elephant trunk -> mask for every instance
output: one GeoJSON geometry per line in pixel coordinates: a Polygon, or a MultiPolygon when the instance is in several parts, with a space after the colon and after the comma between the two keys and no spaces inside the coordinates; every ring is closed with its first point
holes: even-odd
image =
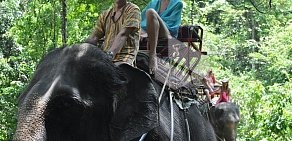
{"type": "Polygon", "coordinates": [[[225,140],[228,141],[236,141],[236,135],[234,136],[228,136],[226,137],[225,135],[225,140]]]}
{"type": "Polygon", "coordinates": [[[224,130],[225,130],[224,133],[225,133],[224,136],[225,140],[228,141],[236,141],[237,134],[236,131],[236,124],[234,123],[230,123],[230,124],[226,126],[224,130]]]}
{"type": "Polygon", "coordinates": [[[20,106],[17,125],[16,131],[14,135],[14,139],[12,140],[21,141],[39,141],[46,140],[46,135],[45,122],[44,115],[46,108],[48,102],[50,98],[54,88],[59,80],[61,78],[59,77],[58,77],[53,80],[53,82],[48,89],[47,89],[38,83],[33,86],[31,90],[27,93],[27,97],[22,101],[21,100],[20,106]]]}
{"type": "Polygon", "coordinates": [[[14,136],[14,140],[25,141],[42,140],[46,140],[46,135],[44,119],[43,113],[44,113],[45,108],[40,107],[42,106],[37,106],[35,105],[30,111],[25,113],[23,109],[20,109],[18,120],[17,128],[14,136]]]}

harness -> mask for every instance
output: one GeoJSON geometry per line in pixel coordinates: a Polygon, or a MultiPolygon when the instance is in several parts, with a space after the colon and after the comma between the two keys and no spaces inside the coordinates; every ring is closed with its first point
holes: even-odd
{"type": "MultiPolygon", "coordinates": [[[[171,121],[170,141],[173,141],[174,135],[174,123],[173,100],[183,112],[185,125],[186,129],[185,128],[188,141],[190,141],[190,129],[187,117],[187,112],[189,107],[193,104],[198,104],[190,94],[190,91],[184,86],[189,82],[193,83],[193,79],[199,79],[193,76],[194,72],[193,73],[194,68],[198,63],[200,59],[200,53],[191,51],[189,47],[181,47],[182,50],[173,52],[171,58],[170,56],[167,60],[159,59],[157,63],[161,67],[160,72],[156,74],[156,81],[163,83],[163,84],[158,100],[160,106],[160,103],[166,88],[168,88],[169,95],[170,109],[170,121],[171,121]],[[190,64],[193,57],[194,64],[190,64]],[[178,55],[183,54],[183,57],[178,55]],[[179,58],[176,60],[173,58],[179,58]],[[188,81],[190,77],[191,81],[188,81]]],[[[147,133],[140,138],[140,141],[143,141],[147,133]]]]}
{"type": "Polygon", "coordinates": [[[178,92],[174,92],[174,100],[175,102],[178,106],[183,112],[185,125],[186,129],[187,141],[190,141],[191,140],[190,135],[191,137],[189,123],[187,117],[187,115],[188,109],[192,106],[190,105],[197,104],[199,103],[190,95],[192,93],[186,89],[179,89],[178,92]],[[187,91],[182,91],[185,90],[187,91]]]}
{"type": "MultiPolygon", "coordinates": [[[[174,119],[173,104],[173,100],[183,112],[185,125],[186,129],[185,128],[186,132],[188,141],[190,141],[190,132],[188,120],[186,115],[187,115],[188,108],[195,102],[193,98],[187,96],[190,94],[190,91],[184,91],[182,90],[187,90],[186,88],[184,89],[171,90],[169,87],[169,92],[170,110],[171,124],[170,141],[173,141],[174,133],[174,119]]],[[[173,66],[172,68],[170,68],[168,72],[164,83],[158,100],[159,100],[159,105],[160,103],[167,84],[167,81],[169,84],[169,79],[170,75],[173,70],[173,66]]],[[[139,141],[143,141],[147,133],[146,133],[144,134],[143,134],[139,141]]]]}
{"type": "MultiPolygon", "coordinates": [[[[187,117],[188,108],[193,104],[198,105],[198,101],[196,101],[194,95],[189,95],[191,92],[187,90],[184,86],[191,82],[193,85],[194,81],[192,80],[197,80],[198,83],[202,78],[199,72],[195,72],[195,68],[198,64],[201,58],[201,55],[205,55],[208,53],[202,51],[202,47],[203,29],[199,26],[182,26],[179,30],[178,40],[158,40],[156,51],[160,57],[157,61],[159,69],[157,71],[155,78],[157,81],[163,84],[158,100],[160,105],[161,100],[163,96],[163,92],[168,88],[170,103],[171,130],[170,135],[170,141],[173,141],[174,132],[173,105],[173,100],[183,112],[186,131],[188,141],[190,141],[190,129],[187,117]],[[183,42],[187,43],[187,47],[183,42]]],[[[149,50],[147,44],[147,40],[141,39],[139,50],[145,51],[149,50]]],[[[147,133],[142,135],[139,141],[143,141],[147,133]]],[[[140,54],[144,54],[145,53],[139,52],[140,54]]],[[[141,56],[147,56],[146,54],[141,56]]],[[[147,66],[145,70],[148,70],[147,66]]]]}

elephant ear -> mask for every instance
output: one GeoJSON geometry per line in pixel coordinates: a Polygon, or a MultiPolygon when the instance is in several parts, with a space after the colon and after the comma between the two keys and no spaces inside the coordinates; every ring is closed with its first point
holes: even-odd
{"type": "Polygon", "coordinates": [[[220,119],[220,116],[221,118],[224,112],[224,109],[219,107],[216,107],[215,112],[215,118],[220,119]]]}
{"type": "Polygon", "coordinates": [[[119,101],[110,126],[111,135],[111,139],[115,141],[128,141],[139,137],[145,133],[158,126],[158,101],[157,99],[158,95],[155,89],[151,79],[145,72],[126,64],[123,64],[119,67],[125,72],[128,79],[127,93],[126,97],[119,101]]]}
{"type": "Polygon", "coordinates": [[[240,115],[239,106],[237,104],[233,103],[232,104],[234,107],[235,111],[237,115],[240,115]]]}

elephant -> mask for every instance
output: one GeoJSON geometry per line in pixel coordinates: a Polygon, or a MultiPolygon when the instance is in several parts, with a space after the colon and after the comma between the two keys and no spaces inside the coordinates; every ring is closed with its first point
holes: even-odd
{"type": "MultiPolygon", "coordinates": [[[[160,83],[156,82],[146,73],[142,70],[133,67],[127,64],[116,65],[112,62],[112,58],[99,48],[93,45],[85,43],[81,43],[62,48],[55,49],[49,53],[40,61],[30,82],[19,98],[18,105],[18,117],[17,125],[13,140],[28,141],[40,141],[44,140],[53,141],[77,141],[81,140],[88,141],[96,140],[101,141],[121,141],[140,140],[142,135],[145,135],[143,141],[164,141],[170,139],[170,115],[169,98],[166,90],[160,104],[158,101],[158,97],[162,87],[160,83]]],[[[189,109],[185,116],[189,120],[191,140],[194,141],[216,140],[215,133],[210,123],[201,116],[199,110],[193,107],[189,109]]],[[[185,136],[186,126],[184,120],[183,112],[174,104],[174,132],[173,139],[177,141],[183,140],[187,140],[185,136]]]]}
{"type": "Polygon", "coordinates": [[[235,141],[237,136],[237,127],[240,120],[240,114],[238,105],[234,104],[236,103],[227,102],[223,102],[214,107],[211,107],[209,111],[209,115],[210,121],[214,129],[217,136],[217,140],[221,140],[225,139],[227,141],[235,141]]]}

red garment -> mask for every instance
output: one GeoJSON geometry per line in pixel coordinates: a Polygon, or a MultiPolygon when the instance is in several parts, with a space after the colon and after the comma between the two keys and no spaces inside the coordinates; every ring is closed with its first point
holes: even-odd
{"type": "Polygon", "coordinates": [[[218,104],[222,102],[229,102],[229,95],[227,94],[228,93],[223,91],[220,96],[217,102],[215,103],[218,104]]]}
{"type": "Polygon", "coordinates": [[[214,75],[211,76],[212,82],[214,85],[216,82],[216,80],[214,75]]]}

